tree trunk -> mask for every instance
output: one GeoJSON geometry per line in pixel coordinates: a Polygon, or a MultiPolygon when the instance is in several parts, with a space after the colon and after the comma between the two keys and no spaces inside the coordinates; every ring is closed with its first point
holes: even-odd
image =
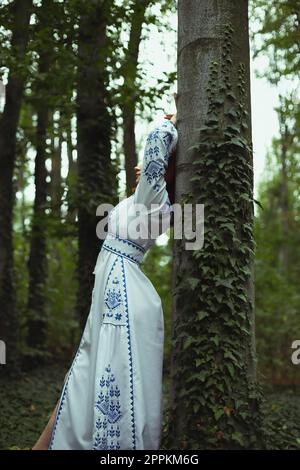
{"type": "Polygon", "coordinates": [[[233,2],[226,0],[207,1],[179,0],[178,9],[179,22],[178,39],[178,125],[179,135],[176,188],[176,202],[192,202],[195,217],[195,204],[204,204],[204,247],[193,250],[186,250],[186,236],[174,242],[172,339],[169,442],[173,448],[252,448],[260,445],[260,418],[256,386],[255,367],[253,276],[253,181],[251,127],[248,21],[248,1],[233,2]]]}
{"type": "Polygon", "coordinates": [[[102,241],[97,238],[96,231],[96,225],[98,221],[96,217],[96,207],[101,203],[113,202],[111,196],[115,194],[116,180],[110,157],[111,147],[110,141],[111,133],[111,117],[108,110],[109,96],[106,90],[107,82],[106,64],[107,46],[106,30],[110,7],[109,2],[97,0],[82,9],[79,28],[78,51],[79,60],[78,67],[77,109],[78,181],[78,214],[79,248],[78,273],[79,280],[78,301],[77,305],[79,316],[83,326],[89,313],[92,289],[94,280],[93,270],[102,241]]]}
{"type": "MultiPolygon", "coordinates": [[[[48,43],[42,45],[39,54],[39,73],[35,87],[37,119],[36,138],[35,177],[35,195],[31,235],[30,251],[28,263],[29,277],[28,304],[28,316],[29,314],[27,342],[29,346],[39,352],[45,350],[46,335],[47,331],[46,298],[45,286],[47,275],[47,247],[46,212],[45,212],[47,201],[47,171],[45,166],[47,155],[47,139],[49,120],[49,106],[47,101],[48,81],[52,58],[51,37],[48,43]]],[[[48,14],[51,10],[53,0],[45,0],[40,8],[38,15],[38,32],[43,37],[46,31],[49,35],[49,21],[48,14]]]]}
{"type": "Polygon", "coordinates": [[[27,342],[30,347],[40,350],[45,349],[46,330],[47,324],[45,290],[45,284],[47,273],[46,242],[45,212],[47,193],[46,177],[47,175],[45,164],[46,156],[46,145],[48,118],[48,107],[44,104],[38,111],[38,115],[36,135],[35,179],[35,194],[33,218],[31,232],[31,236],[30,251],[28,263],[29,279],[28,302],[28,313],[29,317],[27,342]]]}
{"type": "Polygon", "coordinates": [[[288,125],[285,120],[286,116],[283,111],[279,112],[281,136],[279,148],[280,166],[280,175],[281,179],[279,200],[282,231],[282,237],[281,246],[279,252],[279,261],[283,269],[285,277],[289,275],[289,260],[290,256],[289,249],[289,245],[288,241],[290,236],[290,220],[291,214],[290,214],[289,191],[289,183],[287,163],[288,163],[288,149],[292,146],[293,136],[289,131],[288,125]]]}
{"type": "Polygon", "coordinates": [[[68,174],[66,179],[68,191],[67,194],[67,202],[68,206],[67,219],[68,224],[75,224],[76,218],[76,208],[74,205],[74,194],[76,190],[77,170],[77,161],[74,161],[73,154],[74,149],[72,139],[72,122],[70,117],[67,122],[66,127],[67,152],[68,162],[68,174]]]}
{"type": "Polygon", "coordinates": [[[16,65],[14,70],[10,70],[6,92],[6,101],[3,113],[0,119],[0,331],[1,339],[6,342],[8,363],[10,368],[16,360],[17,354],[18,323],[15,308],[15,294],[13,278],[13,243],[12,232],[14,199],[13,182],[13,176],[16,154],[16,135],[25,81],[24,70],[17,68],[23,63],[29,38],[28,29],[32,6],[32,0],[15,1],[12,7],[14,15],[14,22],[12,30],[12,47],[15,55],[16,65]]]}
{"type": "Polygon", "coordinates": [[[137,0],[134,5],[133,9],[130,36],[124,64],[124,78],[123,95],[124,103],[122,108],[123,122],[123,144],[125,159],[126,183],[126,190],[127,196],[131,195],[136,185],[134,168],[137,164],[137,156],[135,134],[135,104],[138,97],[138,92],[136,88],[136,81],[138,60],[139,48],[141,40],[142,27],[145,17],[145,12],[150,0],[137,0]]]}
{"type": "Polygon", "coordinates": [[[58,135],[54,134],[52,145],[51,166],[51,203],[52,215],[58,220],[60,219],[61,213],[62,182],[61,179],[61,162],[62,140],[62,132],[64,123],[61,115],[58,124],[58,135]],[[56,143],[57,138],[58,142],[56,143]]]}

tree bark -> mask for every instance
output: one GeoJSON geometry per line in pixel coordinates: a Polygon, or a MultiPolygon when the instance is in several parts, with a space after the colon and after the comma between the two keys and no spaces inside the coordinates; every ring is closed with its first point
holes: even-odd
{"type": "Polygon", "coordinates": [[[29,314],[27,342],[30,347],[40,350],[45,349],[46,330],[47,324],[45,290],[45,283],[47,275],[46,241],[45,217],[45,213],[47,194],[46,178],[47,174],[45,165],[46,155],[46,145],[48,118],[48,107],[44,105],[38,110],[38,115],[36,135],[35,179],[35,193],[34,208],[31,232],[30,252],[28,262],[29,281],[28,300],[28,316],[29,314]]]}
{"type": "Polygon", "coordinates": [[[142,28],[145,17],[145,11],[150,2],[149,0],[137,0],[134,5],[133,9],[130,36],[124,64],[124,78],[123,95],[124,103],[122,108],[123,122],[123,144],[125,159],[126,185],[126,190],[127,196],[131,195],[136,185],[134,168],[137,164],[138,159],[137,156],[135,134],[135,105],[138,94],[136,87],[136,81],[138,61],[139,49],[141,38],[142,28]]]}
{"type": "Polygon", "coordinates": [[[68,192],[67,193],[67,202],[68,206],[67,219],[68,224],[71,224],[75,226],[76,216],[76,208],[74,204],[74,194],[76,190],[77,170],[77,161],[74,160],[73,153],[74,148],[72,140],[72,123],[71,121],[72,117],[70,117],[66,125],[66,136],[67,146],[68,168],[68,174],[66,179],[67,183],[68,192]]]}
{"type": "Polygon", "coordinates": [[[205,228],[204,246],[196,253],[185,249],[186,239],[174,241],[172,339],[170,387],[170,420],[169,437],[170,445],[185,448],[244,448],[260,445],[258,400],[252,398],[256,393],[254,325],[253,248],[253,185],[248,23],[248,2],[244,0],[237,2],[226,0],[205,1],[179,0],[178,7],[178,125],[179,139],[177,157],[176,202],[189,201],[204,204],[205,228]],[[244,189],[239,179],[243,174],[248,176],[244,189]],[[238,406],[240,402],[247,419],[241,418],[238,406]],[[198,179],[198,183],[191,183],[191,177],[198,179]],[[189,148],[201,144],[196,151],[189,148]],[[235,234],[234,242],[229,233],[235,234]]]}
{"type": "Polygon", "coordinates": [[[108,109],[109,101],[109,96],[106,90],[107,83],[106,60],[108,51],[107,44],[106,30],[110,12],[110,3],[101,0],[97,0],[87,6],[84,2],[80,19],[78,45],[78,59],[77,111],[78,181],[78,231],[79,249],[78,272],[79,284],[77,308],[83,326],[89,313],[91,296],[94,281],[93,270],[102,242],[96,236],[96,225],[98,221],[96,217],[96,207],[103,202],[113,202],[111,196],[115,195],[116,181],[110,156],[111,148],[110,140],[111,136],[111,117],[108,109]]]}
{"type": "Polygon", "coordinates": [[[29,38],[29,22],[32,9],[32,0],[14,1],[12,8],[14,16],[14,21],[12,29],[12,50],[16,63],[15,69],[10,70],[6,92],[6,100],[4,110],[0,119],[0,313],[0,338],[6,342],[8,362],[11,368],[16,359],[17,355],[18,323],[15,308],[15,291],[13,277],[13,242],[12,231],[14,198],[13,177],[16,155],[16,135],[25,81],[25,72],[18,67],[23,63],[29,38]]]}
{"type": "MultiPolygon", "coordinates": [[[[37,352],[44,351],[46,346],[47,323],[46,306],[46,296],[45,287],[47,276],[47,243],[46,216],[47,192],[47,171],[45,166],[47,155],[47,139],[49,120],[49,106],[47,100],[48,85],[47,78],[51,65],[51,60],[52,54],[51,41],[46,44],[42,44],[39,54],[39,74],[35,85],[37,119],[36,138],[35,179],[35,195],[31,233],[30,250],[28,262],[29,281],[28,296],[28,325],[27,344],[37,352]]],[[[38,13],[38,31],[42,36],[48,28],[48,14],[53,4],[53,0],[45,0],[38,13]]],[[[29,359],[32,360],[32,353],[29,359]]],[[[40,361],[40,354],[38,358],[40,361]]]]}
{"type": "Polygon", "coordinates": [[[62,138],[62,134],[64,123],[61,115],[58,124],[59,128],[57,137],[53,137],[52,149],[51,162],[51,192],[50,190],[51,198],[51,207],[53,216],[59,220],[61,215],[61,203],[62,191],[61,168],[61,164],[62,138]],[[57,145],[56,142],[57,138],[58,140],[57,145]]]}
{"type": "Polygon", "coordinates": [[[280,174],[281,178],[279,204],[280,203],[282,234],[282,240],[279,252],[279,261],[284,271],[286,276],[288,276],[290,254],[289,251],[289,246],[288,242],[290,234],[290,214],[289,189],[288,164],[288,149],[292,146],[293,137],[289,131],[289,128],[286,122],[286,117],[284,112],[279,112],[280,128],[281,135],[279,148],[280,168],[280,174]]]}

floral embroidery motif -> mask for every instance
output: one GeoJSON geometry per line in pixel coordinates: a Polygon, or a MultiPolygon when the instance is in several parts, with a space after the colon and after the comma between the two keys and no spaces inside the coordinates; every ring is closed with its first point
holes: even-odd
{"type": "Polygon", "coordinates": [[[116,382],[115,376],[111,371],[111,366],[108,364],[99,382],[100,390],[95,406],[96,409],[99,414],[95,423],[96,431],[94,442],[93,450],[120,450],[120,445],[119,441],[120,433],[120,428],[118,423],[122,415],[121,412],[121,408],[119,399],[120,397],[120,390],[116,382]]]}
{"type": "Polygon", "coordinates": [[[102,314],[104,324],[105,323],[111,323],[117,325],[125,325],[126,321],[124,309],[124,295],[122,286],[122,282],[121,263],[118,257],[117,257],[113,264],[107,280],[104,296],[105,302],[104,306],[105,306],[104,310],[102,314]]]}

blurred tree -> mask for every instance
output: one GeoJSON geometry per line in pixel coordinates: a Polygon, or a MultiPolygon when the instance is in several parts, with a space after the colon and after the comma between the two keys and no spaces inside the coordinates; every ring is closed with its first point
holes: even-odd
{"type": "Polygon", "coordinates": [[[38,72],[33,84],[33,90],[34,98],[32,99],[37,116],[35,145],[36,149],[35,164],[35,194],[31,232],[31,237],[28,264],[29,279],[28,298],[28,345],[32,350],[31,355],[45,350],[47,325],[45,287],[47,276],[47,264],[46,245],[47,239],[45,227],[46,223],[47,183],[46,179],[47,173],[45,164],[47,156],[47,138],[50,112],[48,96],[49,82],[49,72],[53,57],[53,24],[49,19],[53,18],[54,0],[43,0],[42,5],[37,9],[36,38],[36,52],[39,56],[38,65],[38,72]]]}
{"type": "Polygon", "coordinates": [[[125,57],[122,65],[123,69],[124,83],[122,92],[124,101],[122,108],[123,126],[123,144],[125,160],[126,182],[126,190],[127,196],[130,196],[135,186],[135,174],[133,169],[137,164],[137,157],[135,135],[135,106],[138,96],[138,90],[136,86],[137,68],[138,64],[139,48],[142,36],[142,29],[145,18],[145,14],[146,8],[154,1],[150,0],[136,0],[133,5],[131,17],[131,24],[130,35],[128,45],[125,51],[125,57]]]}
{"type": "MultiPolygon", "coordinates": [[[[7,355],[10,366],[7,370],[11,370],[17,354],[18,323],[17,314],[15,310],[15,294],[13,276],[13,245],[12,232],[14,197],[13,177],[16,155],[16,137],[25,82],[27,73],[26,53],[29,37],[29,23],[32,10],[32,0],[17,0],[12,3],[2,6],[0,10],[4,25],[12,32],[8,81],[6,89],[6,99],[3,112],[0,117],[0,314],[0,330],[1,338],[7,343],[7,355]]],[[[4,67],[3,61],[0,68],[4,67]]]]}
{"type": "Polygon", "coordinates": [[[116,202],[117,182],[111,158],[112,115],[109,108],[110,104],[110,96],[107,90],[108,84],[107,61],[108,57],[111,53],[111,48],[107,38],[107,28],[111,12],[111,1],[96,0],[88,4],[84,1],[80,3],[79,17],[78,44],[77,108],[77,139],[78,161],[78,223],[79,245],[78,272],[79,283],[78,296],[78,312],[83,326],[89,313],[93,283],[93,270],[102,241],[97,238],[96,233],[97,220],[96,215],[96,209],[99,204],[108,202],[112,203],[116,202]]]}
{"type": "Polygon", "coordinates": [[[299,206],[298,202],[299,169],[299,140],[300,118],[299,92],[300,50],[300,5],[298,0],[272,0],[268,2],[261,0],[251,0],[252,38],[254,57],[260,56],[268,58],[268,65],[266,69],[257,71],[257,75],[265,77],[274,85],[285,79],[289,80],[283,96],[279,96],[279,104],[277,110],[279,121],[279,137],[273,139],[272,146],[268,154],[267,169],[259,190],[259,198],[263,206],[256,219],[255,234],[257,243],[256,258],[256,294],[258,352],[260,369],[265,379],[275,383],[287,383],[295,381],[297,374],[290,361],[290,345],[298,328],[296,319],[299,314],[299,297],[298,293],[299,275],[299,262],[298,253],[299,237],[298,216],[299,206]]]}
{"type": "Polygon", "coordinates": [[[254,57],[262,53],[268,58],[269,62],[268,67],[260,75],[268,78],[272,83],[276,83],[283,77],[291,77],[299,75],[300,65],[300,9],[299,0],[251,0],[251,17],[253,25],[252,37],[254,52],[254,57]]]}
{"type": "Polygon", "coordinates": [[[298,382],[297,373],[290,359],[291,352],[290,347],[299,330],[298,323],[300,307],[299,284],[300,271],[299,228],[299,196],[300,142],[298,134],[297,118],[299,111],[299,105],[294,97],[288,98],[281,97],[280,104],[277,110],[280,124],[280,136],[273,139],[272,146],[268,155],[267,174],[260,185],[259,196],[262,206],[256,218],[255,229],[255,234],[257,246],[256,255],[256,269],[255,273],[256,283],[257,332],[259,359],[259,369],[265,379],[273,383],[289,384],[298,382]]]}

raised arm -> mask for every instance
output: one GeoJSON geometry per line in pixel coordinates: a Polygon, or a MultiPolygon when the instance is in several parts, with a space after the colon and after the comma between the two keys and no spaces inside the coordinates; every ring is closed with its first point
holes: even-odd
{"type": "Polygon", "coordinates": [[[178,138],[177,130],[174,124],[168,119],[164,119],[162,123],[151,131],[147,138],[144,150],[144,155],[140,179],[134,194],[134,199],[135,203],[142,204],[150,208],[151,204],[157,204],[162,205],[166,203],[168,199],[168,194],[166,188],[166,184],[164,176],[168,165],[169,156],[177,142],[178,138]]]}

